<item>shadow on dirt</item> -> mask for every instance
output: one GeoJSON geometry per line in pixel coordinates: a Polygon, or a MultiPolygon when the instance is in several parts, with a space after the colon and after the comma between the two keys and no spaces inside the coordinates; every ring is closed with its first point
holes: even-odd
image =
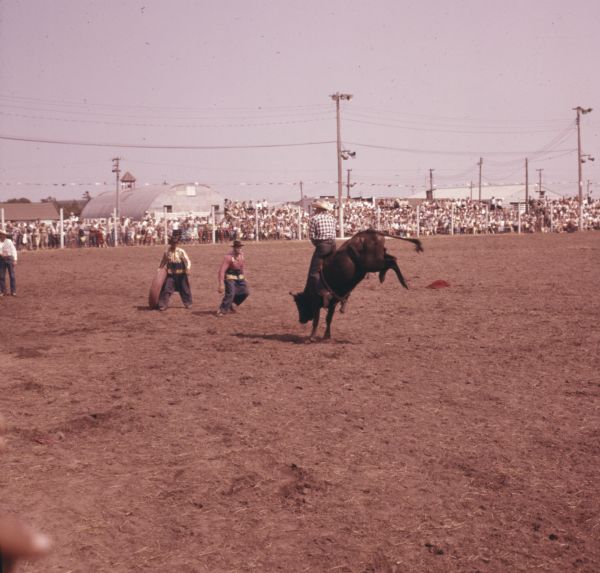
{"type": "Polygon", "coordinates": [[[299,344],[351,344],[351,341],[347,340],[328,339],[320,338],[314,341],[311,341],[308,336],[300,336],[292,334],[255,334],[237,333],[231,335],[242,339],[259,340],[273,340],[286,343],[299,344]]]}
{"type": "MultiPolygon", "coordinates": [[[[148,306],[135,306],[136,310],[141,311],[159,312],[158,308],[151,308],[148,306]]],[[[215,314],[214,311],[196,311],[191,313],[195,315],[206,315],[215,314]]],[[[167,307],[168,312],[169,311],[185,310],[189,313],[189,309],[185,309],[184,307],[177,306],[167,307]]]]}
{"type": "Polygon", "coordinates": [[[237,333],[232,335],[233,336],[244,339],[252,339],[273,340],[281,342],[291,343],[296,344],[306,344],[307,338],[292,334],[253,334],[237,333]]]}

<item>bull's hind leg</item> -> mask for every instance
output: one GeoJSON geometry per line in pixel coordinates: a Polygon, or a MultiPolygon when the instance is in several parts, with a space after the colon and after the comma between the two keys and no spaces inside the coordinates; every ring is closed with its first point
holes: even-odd
{"type": "Polygon", "coordinates": [[[382,284],[385,279],[386,272],[391,268],[396,274],[400,283],[401,283],[404,288],[408,289],[407,284],[397,264],[397,258],[385,252],[384,257],[384,267],[379,273],[379,279],[382,284]]]}

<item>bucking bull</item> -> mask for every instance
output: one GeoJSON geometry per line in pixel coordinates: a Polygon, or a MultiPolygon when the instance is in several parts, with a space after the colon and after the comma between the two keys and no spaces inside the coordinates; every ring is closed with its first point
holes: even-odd
{"type": "MultiPolygon", "coordinates": [[[[421,242],[417,239],[401,237],[373,230],[366,230],[356,234],[348,240],[328,258],[324,259],[321,274],[322,282],[332,293],[332,297],[327,307],[326,326],[324,339],[329,339],[331,335],[331,324],[337,303],[342,303],[342,310],[351,292],[364,278],[369,273],[379,273],[379,279],[381,283],[385,280],[386,273],[390,269],[394,271],[403,287],[408,288],[407,284],[398,266],[396,257],[388,254],[384,245],[384,238],[388,237],[408,241],[414,244],[417,252],[423,252],[421,242]]],[[[306,289],[302,292],[292,294],[298,310],[300,323],[304,324],[312,320],[312,330],[309,340],[315,342],[320,316],[320,310],[323,304],[322,297],[306,289]]]]}

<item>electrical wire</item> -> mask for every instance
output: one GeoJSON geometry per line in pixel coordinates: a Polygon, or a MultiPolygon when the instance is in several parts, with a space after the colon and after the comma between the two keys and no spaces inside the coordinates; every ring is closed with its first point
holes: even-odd
{"type": "Polygon", "coordinates": [[[337,143],[334,141],[305,142],[299,143],[269,144],[239,145],[207,146],[195,145],[161,145],[139,144],[105,143],[59,140],[0,135],[1,140],[50,144],[81,146],[104,147],[147,149],[177,149],[198,150],[245,149],[276,148],[311,146],[331,144],[337,143]]]}
{"type": "Polygon", "coordinates": [[[0,101],[4,101],[21,103],[68,107],[82,107],[88,109],[92,107],[123,110],[130,109],[137,111],[143,109],[162,112],[167,111],[175,111],[190,112],[207,111],[212,113],[216,110],[225,111],[245,112],[250,111],[254,112],[267,110],[277,111],[302,110],[331,109],[330,105],[325,103],[281,106],[263,106],[222,108],[204,107],[150,106],[146,105],[108,104],[86,101],[83,102],[34,98],[21,96],[11,96],[4,94],[0,94],[0,101]]]}
{"type": "MultiPolygon", "coordinates": [[[[408,131],[425,132],[446,133],[470,135],[471,134],[484,135],[489,134],[514,135],[516,130],[508,128],[502,130],[496,129],[492,130],[488,129],[482,130],[483,129],[474,130],[466,129],[463,127],[458,127],[455,129],[441,129],[438,127],[423,127],[421,123],[417,126],[405,125],[393,125],[369,121],[359,120],[350,118],[344,115],[344,122],[346,122],[390,128],[402,129],[408,131]]],[[[518,130],[519,135],[525,134],[544,133],[554,132],[554,129],[538,129],[534,130],[518,130]]]]}
{"type": "MultiPolygon", "coordinates": [[[[369,148],[396,151],[407,153],[443,155],[455,155],[464,156],[468,155],[472,156],[505,155],[518,155],[525,156],[531,152],[517,151],[465,151],[443,150],[436,150],[412,148],[403,148],[379,145],[367,144],[356,142],[347,142],[348,145],[352,146],[369,148]]],[[[566,151],[571,152],[571,150],[553,150],[556,151],[566,151]]]]}
{"type": "Polygon", "coordinates": [[[310,119],[282,121],[276,122],[247,123],[227,124],[180,124],[176,125],[170,124],[141,123],[137,122],[113,122],[105,120],[101,121],[82,119],[72,119],[58,118],[12,113],[7,113],[0,110],[0,115],[15,117],[25,119],[31,119],[47,121],[53,121],[69,123],[110,125],[114,126],[135,127],[185,128],[215,128],[262,127],[269,126],[288,125],[330,120],[330,116],[323,116],[310,119]]]}
{"type": "MultiPolygon", "coordinates": [[[[448,117],[428,115],[411,113],[410,115],[401,112],[385,110],[377,110],[376,109],[353,105],[345,108],[344,113],[345,118],[348,114],[356,114],[372,118],[382,118],[394,121],[401,121],[407,123],[420,124],[430,122],[435,124],[446,123],[456,126],[468,124],[478,124],[486,126],[502,126],[511,125],[504,119],[497,119],[488,116],[484,118],[454,117],[448,117]]],[[[528,118],[525,120],[519,120],[514,125],[519,127],[528,126],[556,126],[556,124],[564,124],[564,118],[551,119],[547,118],[541,119],[536,119],[528,118]]]]}

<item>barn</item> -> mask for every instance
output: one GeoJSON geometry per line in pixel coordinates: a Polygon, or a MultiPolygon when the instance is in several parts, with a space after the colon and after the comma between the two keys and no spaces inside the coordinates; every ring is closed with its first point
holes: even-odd
{"type": "MultiPolygon", "coordinates": [[[[224,211],[224,199],[220,194],[213,190],[209,186],[197,183],[184,183],[172,185],[151,185],[121,189],[119,193],[119,212],[121,217],[127,217],[138,221],[150,214],[160,219],[165,211],[172,217],[207,216],[211,213],[211,207],[214,207],[217,218],[221,218],[224,211]]],[[[104,192],[90,200],[84,208],[81,215],[82,219],[104,219],[112,216],[117,205],[117,191],[113,190],[104,192]]]]}

